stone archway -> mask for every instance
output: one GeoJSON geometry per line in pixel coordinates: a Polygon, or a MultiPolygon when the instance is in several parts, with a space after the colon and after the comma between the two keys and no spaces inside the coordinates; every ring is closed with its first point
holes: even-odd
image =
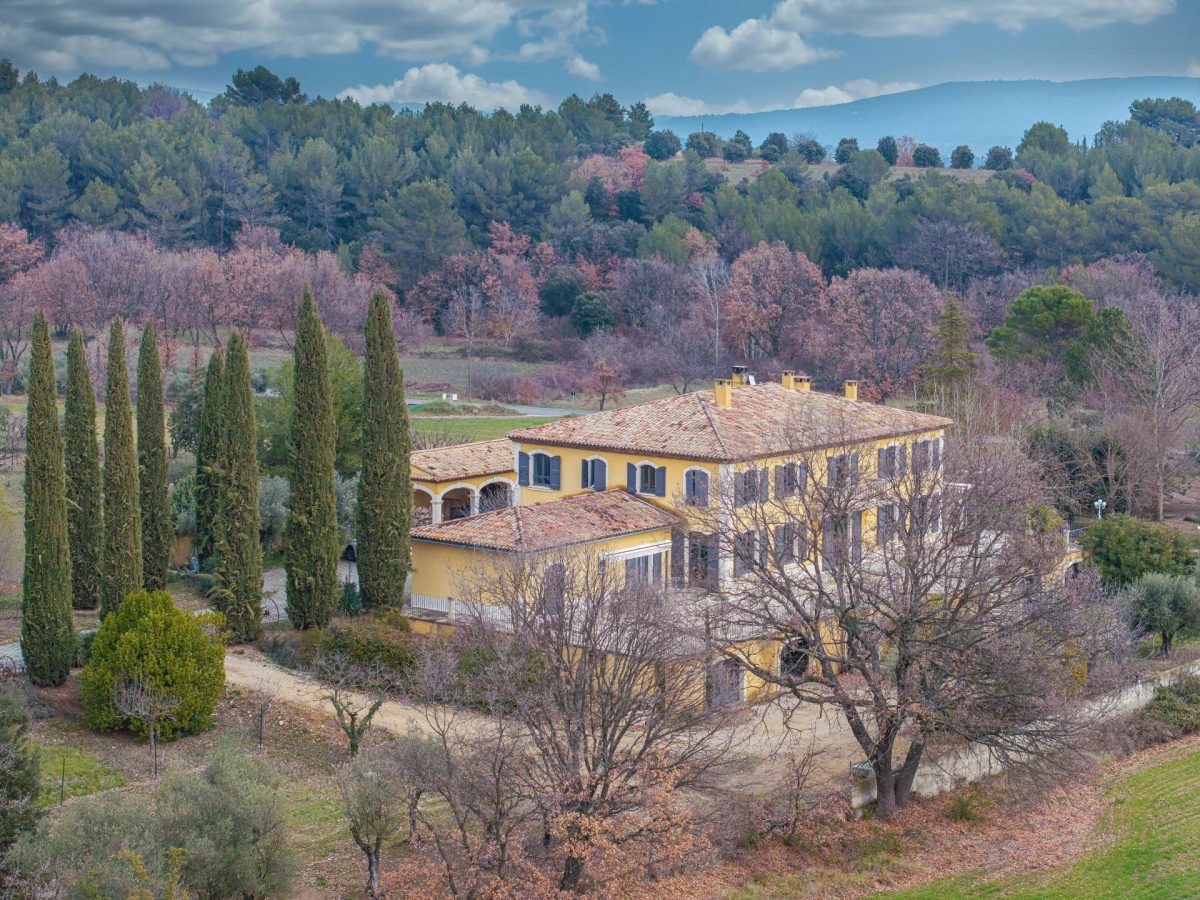
{"type": "Polygon", "coordinates": [[[503,481],[495,481],[484,485],[479,491],[478,511],[482,513],[494,510],[509,508],[513,503],[513,491],[511,485],[503,481]]]}

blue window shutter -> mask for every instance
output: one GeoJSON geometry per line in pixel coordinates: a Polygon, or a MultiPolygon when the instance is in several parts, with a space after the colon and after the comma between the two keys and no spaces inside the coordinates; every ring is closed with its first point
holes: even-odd
{"type": "Polygon", "coordinates": [[[581,487],[586,489],[592,486],[589,475],[590,461],[585,459],[581,463],[581,487]]]}
{"type": "Polygon", "coordinates": [[[655,482],[655,494],[660,497],[664,497],[666,493],[666,466],[656,467],[655,482]]]}
{"type": "Polygon", "coordinates": [[[764,503],[769,500],[769,470],[763,467],[759,472],[758,497],[759,501],[764,503]]]}
{"type": "Polygon", "coordinates": [[[696,480],[696,490],[697,494],[700,499],[700,505],[707,507],[709,504],[709,476],[707,472],[695,472],[696,480]]]}
{"type": "Polygon", "coordinates": [[[530,455],[524,452],[519,452],[518,457],[518,483],[522,486],[529,486],[530,482],[530,455]]]}
{"type": "Polygon", "coordinates": [[[745,481],[745,474],[738,471],[735,475],[734,490],[735,506],[739,506],[744,505],[746,492],[744,487],[745,481]]]}
{"type": "Polygon", "coordinates": [[[603,491],[607,489],[607,465],[605,461],[601,460],[593,460],[593,473],[592,488],[598,491],[603,491]]]}
{"type": "Polygon", "coordinates": [[[906,472],[907,464],[907,444],[899,444],[897,450],[897,475],[903,476],[906,472]]]}
{"type": "Polygon", "coordinates": [[[775,492],[777,498],[783,498],[788,495],[787,482],[786,484],[787,474],[787,465],[776,465],[774,469],[775,492]]]}
{"type": "Polygon", "coordinates": [[[627,463],[627,491],[631,493],[637,493],[637,473],[636,466],[631,463],[627,463]]]}
{"type": "Polygon", "coordinates": [[[561,456],[552,456],[550,459],[550,489],[557,490],[561,488],[561,456]]]}

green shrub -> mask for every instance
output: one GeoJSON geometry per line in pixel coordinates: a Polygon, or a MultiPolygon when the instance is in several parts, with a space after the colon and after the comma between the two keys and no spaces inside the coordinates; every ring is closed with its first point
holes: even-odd
{"type": "Polygon", "coordinates": [[[77,638],[75,662],[74,665],[81,668],[87,665],[90,658],[93,644],[97,633],[97,629],[91,629],[78,633],[77,638]]]}
{"type": "Polygon", "coordinates": [[[1096,522],[1087,529],[1082,538],[1082,546],[1089,552],[1103,579],[1108,585],[1124,587],[1150,571],[1176,575],[1189,575],[1195,570],[1195,557],[1182,536],[1165,526],[1118,514],[1096,522]]]}
{"type": "Polygon", "coordinates": [[[159,736],[165,740],[207,729],[212,723],[212,715],[224,685],[223,617],[215,613],[192,614],[178,609],[168,591],[140,591],[127,596],[116,609],[107,616],[93,639],[89,661],[80,677],[84,724],[98,730],[128,728],[143,738],[148,736],[146,724],[124,717],[114,706],[115,695],[126,683],[135,682],[178,703],[176,709],[158,722],[159,736]]]}
{"type": "Polygon", "coordinates": [[[7,849],[23,834],[36,828],[40,813],[37,803],[39,787],[39,756],[28,738],[30,718],[20,697],[9,691],[0,691],[0,809],[0,850],[7,849]]]}
{"type": "Polygon", "coordinates": [[[339,608],[340,614],[346,616],[355,616],[362,612],[363,606],[359,587],[355,582],[348,580],[343,582],[339,608]]]}
{"type": "Polygon", "coordinates": [[[957,792],[950,798],[943,812],[946,818],[954,821],[967,822],[973,822],[980,819],[984,810],[988,803],[988,799],[984,793],[976,788],[969,788],[957,792]]]}
{"type": "Polygon", "coordinates": [[[406,619],[384,616],[370,616],[346,623],[335,623],[324,631],[320,644],[321,654],[342,656],[352,666],[381,667],[398,676],[404,677],[415,669],[417,653],[406,619]]]}
{"type": "Polygon", "coordinates": [[[272,633],[262,644],[263,652],[276,663],[287,668],[302,669],[311,668],[318,659],[323,633],[316,630],[290,631],[272,633]]]}
{"type": "Polygon", "coordinates": [[[1167,685],[1159,685],[1153,698],[1143,711],[1143,717],[1152,723],[1151,730],[1168,740],[1200,732],[1200,677],[1188,677],[1167,685]],[[1154,728],[1155,723],[1162,728],[1154,728]]]}

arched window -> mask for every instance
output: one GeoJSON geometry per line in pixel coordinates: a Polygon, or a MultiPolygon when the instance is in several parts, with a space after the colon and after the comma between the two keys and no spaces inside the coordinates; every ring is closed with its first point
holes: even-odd
{"type": "Polygon", "coordinates": [[[779,653],[779,669],[780,675],[797,681],[805,679],[811,663],[811,646],[805,638],[797,637],[789,640],[782,644],[779,653]]]}

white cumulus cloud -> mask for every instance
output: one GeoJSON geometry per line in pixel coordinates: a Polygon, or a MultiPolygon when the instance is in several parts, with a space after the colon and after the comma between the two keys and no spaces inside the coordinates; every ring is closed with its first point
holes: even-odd
{"type": "Polygon", "coordinates": [[[592,81],[597,81],[601,80],[601,72],[599,66],[593,62],[587,60],[580,56],[576,56],[567,60],[566,67],[567,72],[571,75],[592,81]]]}
{"type": "Polygon", "coordinates": [[[700,65],[716,69],[744,69],[758,72],[789,69],[830,57],[832,52],[811,46],[797,33],[775,27],[768,20],[752,18],[744,21],[728,32],[719,26],[710,27],[700,37],[691,50],[691,58],[700,65]]]}
{"type": "Polygon", "coordinates": [[[408,69],[402,78],[388,84],[362,85],[345,89],[339,96],[352,98],[363,104],[379,102],[416,103],[434,102],[465,103],[483,109],[503,108],[514,111],[524,104],[545,104],[547,98],[539,91],[527,87],[514,80],[491,82],[471,73],[463,73],[454,66],[446,63],[433,63],[408,69]]]}
{"type": "Polygon", "coordinates": [[[897,82],[879,83],[870,79],[855,79],[840,86],[831,84],[823,88],[808,88],[801,91],[792,104],[793,108],[806,108],[833,105],[881,95],[913,90],[921,86],[915,82],[897,82]]]}

